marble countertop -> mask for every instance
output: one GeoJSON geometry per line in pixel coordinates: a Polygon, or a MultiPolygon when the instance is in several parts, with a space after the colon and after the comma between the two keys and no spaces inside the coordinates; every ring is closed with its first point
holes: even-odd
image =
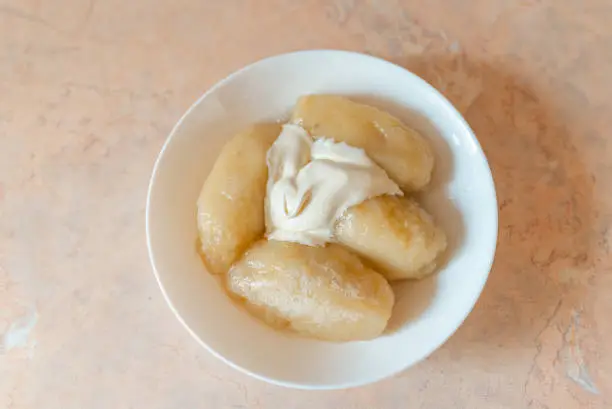
{"type": "Polygon", "coordinates": [[[0,0],[0,407],[9,409],[184,408],[327,408],[331,409],[402,408],[608,408],[612,406],[612,227],[612,4],[607,0],[562,1],[546,0],[335,0],[201,1],[0,0]],[[497,185],[500,207],[500,234],[495,266],[480,301],[463,326],[440,350],[412,369],[374,385],[348,391],[320,392],[295,391],[264,384],[230,369],[196,344],[167,308],[150,270],[144,238],[144,212],[147,184],[154,160],[169,130],[184,111],[203,91],[232,71],[263,57],[295,49],[336,48],[370,53],[402,65],[424,77],[454,102],[475,130],[489,158],[497,185]]]}

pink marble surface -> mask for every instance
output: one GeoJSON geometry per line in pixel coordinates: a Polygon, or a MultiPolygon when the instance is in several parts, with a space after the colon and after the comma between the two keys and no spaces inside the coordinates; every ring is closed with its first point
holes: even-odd
{"type": "Polygon", "coordinates": [[[612,408],[612,261],[610,251],[612,212],[612,4],[607,0],[421,0],[311,0],[226,1],[0,0],[0,409],[133,408],[533,408],[612,408]],[[366,52],[389,59],[419,73],[449,97],[465,115],[479,137],[491,163],[497,185],[500,205],[500,239],[494,270],[478,305],[459,331],[443,347],[424,362],[394,378],[357,390],[330,392],[293,391],[263,384],[226,367],[198,346],[171,315],[151,275],[144,240],[144,205],[148,178],[157,152],[177,118],[206,88],[235,69],[264,56],[308,48],[337,48],[366,52]]]}

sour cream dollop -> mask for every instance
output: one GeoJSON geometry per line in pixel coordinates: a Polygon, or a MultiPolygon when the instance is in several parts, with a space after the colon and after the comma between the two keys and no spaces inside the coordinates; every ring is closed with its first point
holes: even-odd
{"type": "Polygon", "coordinates": [[[301,243],[306,245],[317,246],[333,241],[333,230],[337,219],[349,208],[371,198],[387,194],[392,195],[403,195],[399,186],[389,178],[385,171],[372,161],[363,150],[325,138],[313,139],[304,128],[294,124],[285,124],[279,136],[267,153],[268,177],[265,205],[266,211],[266,222],[268,239],[301,243]]]}

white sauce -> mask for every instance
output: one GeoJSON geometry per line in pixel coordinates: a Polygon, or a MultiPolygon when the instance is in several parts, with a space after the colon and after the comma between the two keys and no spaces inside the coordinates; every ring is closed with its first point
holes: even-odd
{"type": "Polygon", "coordinates": [[[334,224],[345,210],[370,198],[387,194],[394,195],[402,195],[399,186],[388,177],[385,171],[373,162],[362,149],[357,148],[325,138],[313,140],[303,127],[287,123],[267,154],[268,176],[266,200],[266,223],[269,240],[287,241],[316,246],[332,241],[334,224]]]}

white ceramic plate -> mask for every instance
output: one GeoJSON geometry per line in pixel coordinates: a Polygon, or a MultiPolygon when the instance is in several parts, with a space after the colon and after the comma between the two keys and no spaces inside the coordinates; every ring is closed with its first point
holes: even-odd
{"type": "Polygon", "coordinates": [[[363,385],[396,374],[428,356],[451,336],[471,311],[484,286],[494,257],[497,235],[497,204],[491,172],[477,139],[463,118],[443,96],[419,77],[398,66],[370,56],[342,51],[304,51],[272,57],[250,65],[224,79],[202,96],[186,113],[171,132],[157,160],[149,187],[146,219],[149,254],[158,282],[172,310],[187,329],[206,349],[230,365],[262,380],[285,386],[309,389],[334,389],[363,385]],[[232,135],[255,122],[284,120],[300,95],[322,93],[346,95],[390,111],[430,139],[438,155],[432,184],[420,199],[446,231],[449,238],[448,256],[438,273],[428,279],[396,285],[397,303],[387,332],[377,339],[363,342],[331,343],[305,339],[275,331],[260,323],[232,303],[204,267],[196,251],[196,202],[200,189],[222,146],[232,135]]]}

